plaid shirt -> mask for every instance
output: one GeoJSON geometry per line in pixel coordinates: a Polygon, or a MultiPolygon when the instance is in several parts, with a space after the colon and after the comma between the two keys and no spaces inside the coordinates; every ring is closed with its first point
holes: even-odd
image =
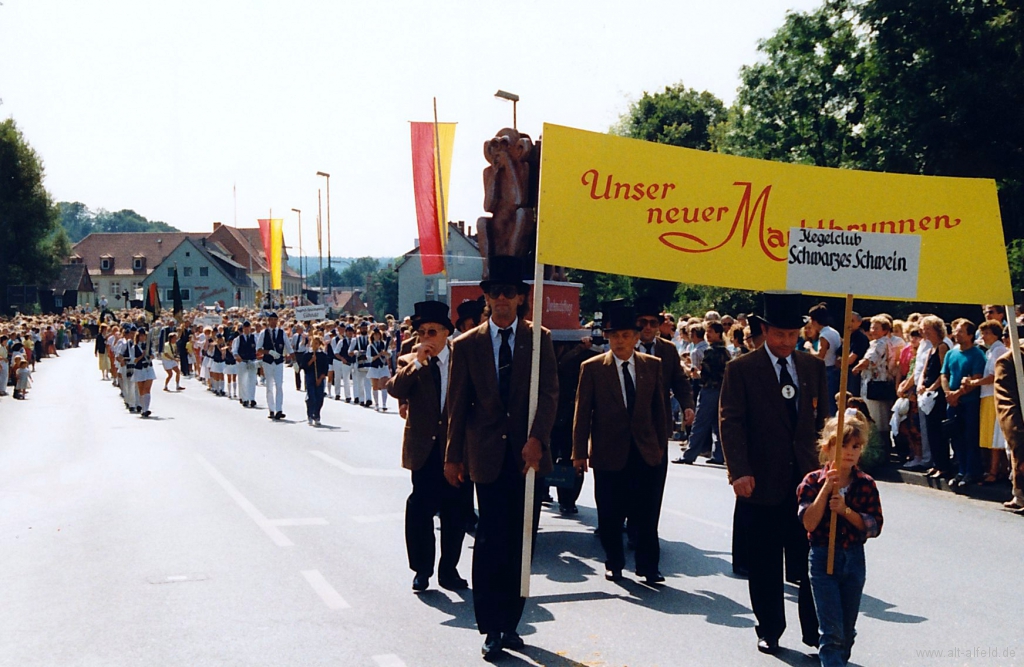
{"type": "MultiPolygon", "coordinates": [[[[837,521],[836,548],[846,549],[859,544],[864,544],[868,538],[877,537],[881,531],[883,519],[879,496],[875,482],[872,478],[855,467],[851,472],[851,480],[848,486],[840,490],[848,507],[860,515],[865,525],[863,533],[844,520],[837,521]]],[[[824,467],[807,474],[797,489],[798,509],[798,517],[802,522],[804,513],[813,504],[825,482],[827,469],[824,467]]],[[[808,538],[812,546],[828,546],[831,518],[831,510],[826,506],[825,512],[819,525],[812,531],[808,533],[808,538]]]]}

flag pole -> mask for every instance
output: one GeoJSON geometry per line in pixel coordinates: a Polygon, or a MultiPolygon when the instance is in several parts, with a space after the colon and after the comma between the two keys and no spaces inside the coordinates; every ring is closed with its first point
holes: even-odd
{"type": "MultiPolygon", "coordinates": [[[[439,138],[439,129],[436,96],[433,100],[435,146],[436,148],[435,153],[437,161],[437,178],[440,209],[439,232],[442,250],[441,262],[443,267],[445,266],[445,254],[443,251],[446,244],[448,229],[444,193],[441,153],[441,146],[439,138]]],[[[446,273],[446,266],[443,272],[446,273]]]]}
{"type": "MultiPolygon", "coordinates": [[[[544,265],[538,260],[535,264],[533,295],[532,335],[532,353],[529,396],[528,435],[531,431],[536,415],[539,398],[541,343],[542,335],[543,293],[544,289],[544,265]]],[[[527,599],[530,594],[530,581],[533,537],[536,471],[531,466],[526,473],[525,490],[521,572],[520,596],[527,599]]]]}
{"type": "MultiPolygon", "coordinates": [[[[832,469],[842,465],[842,459],[839,455],[843,445],[843,434],[847,397],[849,358],[849,347],[851,335],[851,320],[853,309],[853,294],[846,295],[844,320],[845,324],[841,348],[841,361],[839,397],[837,403],[838,408],[837,417],[836,440],[833,446],[832,463],[832,469]]],[[[829,544],[827,562],[827,574],[833,574],[838,515],[832,511],[830,520],[829,537],[829,544]]]]}

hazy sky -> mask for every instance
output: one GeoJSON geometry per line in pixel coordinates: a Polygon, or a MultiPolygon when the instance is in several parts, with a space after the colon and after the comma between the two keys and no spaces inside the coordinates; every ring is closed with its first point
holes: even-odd
{"type": "Polygon", "coordinates": [[[58,201],[81,201],[92,209],[130,209],[189,231],[210,230],[213,221],[235,222],[233,186],[237,186],[237,223],[248,227],[269,213],[284,218],[286,243],[298,251],[296,208],[301,209],[304,254],[315,254],[318,170],[331,173],[332,255],[396,256],[410,249],[416,235],[408,120],[432,120],[432,97],[437,97],[440,120],[457,122],[449,218],[474,224],[482,211],[482,143],[512,121],[512,104],[492,97],[499,88],[519,94],[518,128],[537,139],[544,121],[605,132],[636,98],[677,82],[714,93],[728,103],[734,98],[740,66],[757,61],[756,42],[781,26],[786,10],[806,11],[820,5],[820,0],[506,1],[387,2],[309,1],[0,0],[0,117],[13,116],[46,165],[46,187],[58,201]]]}

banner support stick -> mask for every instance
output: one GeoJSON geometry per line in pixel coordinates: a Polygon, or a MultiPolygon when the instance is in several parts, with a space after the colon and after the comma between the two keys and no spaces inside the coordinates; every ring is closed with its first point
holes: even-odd
{"type": "MultiPolygon", "coordinates": [[[[844,328],[841,351],[840,378],[839,396],[837,402],[837,418],[836,441],[833,447],[832,462],[832,467],[841,466],[843,461],[839,455],[843,445],[843,434],[847,397],[849,362],[849,345],[852,332],[851,318],[853,311],[853,294],[846,294],[844,328]]],[[[838,516],[832,511],[830,521],[827,571],[829,575],[833,574],[836,536],[838,516]]]]}
{"type": "MultiPolygon", "coordinates": [[[[541,333],[541,326],[543,310],[544,272],[544,265],[537,260],[535,270],[533,293],[532,338],[532,352],[529,397],[528,435],[532,428],[537,410],[539,396],[541,333]]],[[[535,489],[536,471],[531,467],[527,472],[525,480],[525,493],[522,550],[520,595],[524,598],[529,598],[534,520],[535,489]]]]}

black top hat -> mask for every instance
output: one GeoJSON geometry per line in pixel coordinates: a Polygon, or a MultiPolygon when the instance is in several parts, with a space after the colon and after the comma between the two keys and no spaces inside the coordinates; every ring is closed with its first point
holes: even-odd
{"type": "Polygon", "coordinates": [[[277,312],[270,311],[272,312],[267,313],[266,317],[269,319],[272,318],[276,318],[279,316],[275,313],[277,312]]]}
{"type": "Polygon", "coordinates": [[[242,327],[244,327],[251,326],[251,325],[250,321],[246,320],[242,322],[242,327]]]}
{"type": "Polygon", "coordinates": [[[764,323],[770,326],[782,329],[801,329],[805,324],[807,320],[803,313],[802,304],[802,295],[798,293],[765,292],[764,297],[764,310],[763,319],[764,323]]]}
{"type": "Polygon", "coordinates": [[[764,321],[761,317],[755,314],[747,315],[747,323],[753,337],[757,337],[763,335],[764,321]]]}
{"type": "Polygon", "coordinates": [[[486,293],[491,285],[512,285],[517,287],[521,293],[527,292],[529,287],[523,280],[523,262],[521,258],[513,256],[491,256],[488,261],[489,278],[480,282],[480,286],[486,293]]]}
{"type": "Polygon", "coordinates": [[[637,317],[646,316],[654,316],[660,319],[662,316],[662,310],[663,306],[657,301],[649,297],[642,297],[635,300],[634,305],[637,317]]]}
{"type": "Polygon", "coordinates": [[[624,300],[620,299],[604,303],[602,309],[602,331],[608,332],[622,330],[636,330],[637,311],[624,300]]]}
{"type": "Polygon", "coordinates": [[[419,328],[422,324],[431,323],[435,323],[445,327],[451,332],[455,330],[449,317],[448,306],[442,302],[436,301],[423,301],[414,304],[415,311],[412,317],[412,325],[414,330],[419,328]]]}
{"type": "Polygon", "coordinates": [[[477,321],[482,317],[483,311],[485,306],[483,296],[475,300],[466,301],[458,305],[457,310],[458,318],[455,324],[457,329],[466,319],[477,321]]]}

